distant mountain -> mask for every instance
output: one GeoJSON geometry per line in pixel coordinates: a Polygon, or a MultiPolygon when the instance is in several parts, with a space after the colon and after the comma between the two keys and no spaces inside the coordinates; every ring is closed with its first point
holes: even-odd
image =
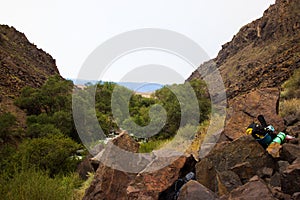
{"type": "MultiPolygon", "coordinates": [[[[146,93],[153,92],[156,90],[161,89],[164,85],[156,83],[150,83],[142,82],[144,83],[132,82],[116,82],[116,84],[123,86],[133,91],[141,93],[146,93]]],[[[82,85],[91,84],[95,84],[100,81],[93,80],[89,80],[73,79],[69,79],[73,81],[75,85],[82,85]]]]}

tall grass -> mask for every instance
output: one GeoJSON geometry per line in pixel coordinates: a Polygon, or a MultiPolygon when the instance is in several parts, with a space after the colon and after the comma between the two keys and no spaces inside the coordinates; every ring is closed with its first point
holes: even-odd
{"type": "Polygon", "coordinates": [[[290,115],[292,115],[300,119],[300,99],[293,98],[295,99],[290,99],[280,102],[280,108],[279,106],[280,114],[283,117],[290,115]]]}
{"type": "Polygon", "coordinates": [[[74,174],[67,176],[50,178],[48,174],[44,171],[31,169],[27,169],[14,174],[13,178],[7,179],[0,177],[0,199],[11,200],[72,200],[75,188],[79,187],[81,182],[78,175],[74,174]]]}
{"type": "Polygon", "coordinates": [[[139,153],[149,153],[156,149],[159,149],[160,148],[170,141],[169,139],[165,139],[163,140],[151,140],[147,142],[140,143],[139,153]]]}

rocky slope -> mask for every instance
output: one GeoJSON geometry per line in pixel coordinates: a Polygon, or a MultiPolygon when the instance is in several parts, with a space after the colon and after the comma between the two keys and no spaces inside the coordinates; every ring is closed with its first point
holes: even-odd
{"type": "MultiPolygon", "coordinates": [[[[257,112],[249,113],[249,109],[238,104],[246,105],[243,100],[242,95],[246,95],[250,93],[254,90],[259,90],[262,88],[272,88],[273,94],[276,87],[278,89],[292,74],[294,70],[300,67],[300,0],[277,0],[276,3],[264,12],[263,17],[248,24],[241,28],[239,32],[234,36],[232,40],[224,45],[216,58],[199,67],[201,68],[208,65],[213,61],[216,65],[222,76],[226,90],[228,103],[228,109],[227,124],[225,130],[225,135],[230,139],[235,139],[243,133],[245,127],[240,125],[240,122],[249,123],[255,119],[257,112]],[[240,108],[236,109],[237,105],[240,108]]],[[[278,130],[283,130],[283,122],[279,122],[278,119],[274,119],[274,113],[270,113],[265,109],[267,118],[275,125],[278,130]]],[[[200,78],[198,71],[195,71],[188,79],[200,78]]],[[[262,93],[256,93],[251,99],[263,99],[262,93]]],[[[257,105],[262,104],[261,100],[257,105]]],[[[269,106],[278,106],[272,104],[269,106]]]]}
{"type": "Polygon", "coordinates": [[[25,35],[14,28],[6,25],[0,25],[0,114],[4,112],[12,112],[17,118],[20,126],[25,126],[25,113],[16,107],[13,102],[15,97],[19,95],[20,91],[24,86],[39,87],[46,81],[48,77],[59,73],[54,59],[50,55],[39,49],[33,44],[29,42],[25,35]]]}
{"type": "Polygon", "coordinates": [[[0,85],[1,91],[0,95],[5,96],[13,95],[18,94],[21,88],[27,85],[34,87],[38,87],[42,85],[48,77],[52,75],[59,74],[59,72],[56,66],[55,61],[50,55],[46,53],[42,50],[37,48],[34,44],[31,44],[23,33],[18,32],[15,28],[4,25],[0,25],[0,85]]]}

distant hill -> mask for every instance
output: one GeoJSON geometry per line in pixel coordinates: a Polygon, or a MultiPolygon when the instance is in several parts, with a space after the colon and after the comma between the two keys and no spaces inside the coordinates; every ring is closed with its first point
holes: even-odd
{"type": "MultiPolygon", "coordinates": [[[[156,90],[161,89],[164,85],[156,83],[149,83],[143,82],[145,83],[131,82],[116,82],[116,84],[123,86],[133,91],[140,93],[150,93],[155,91],[156,90]]],[[[85,85],[89,83],[94,84],[95,84],[100,81],[92,80],[87,80],[73,79],[69,79],[73,81],[75,85],[85,85]]]]}

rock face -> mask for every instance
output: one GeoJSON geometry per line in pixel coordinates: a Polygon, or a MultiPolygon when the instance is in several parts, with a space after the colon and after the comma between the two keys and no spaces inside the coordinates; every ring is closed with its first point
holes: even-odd
{"type": "MultiPolygon", "coordinates": [[[[277,0],[275,4],[265,11],[263,17],[248,24],[241,28],[239,32],[234,36],[232,40],[224,45],[216,58],[205,63],[199,67],[199,71],[208,67],[207,65],[215,65],[221,74],[225,86],[228,103],[228,107],[227,124],[225,128],[224,134],[231,140],[235,139],[245,132],[244,128],[259,114],[265,114],[268,121],[279,131],[283,131],[285,128],[281,119],[277,116],[278,106],[277,102],[280,94],[275,88],[279,88],[292,74],[294,70],[300,68],[300,45],[294,45],[300,43],[300,17],[298,13],[300,13],[300,4],[299,0],[277,0]]],[[[187,79],[202,78],[197,70],[187,79]]]]}
{"type": "Polygon", "coordinates": [[[266,119],[268,123],[273,125],[275,129],[280,131],[284,130],[284,120],[277,115],[280,95],[278,88],[262,88],[264,89],[259,89],[252,91],[248,93],[229,100],[229,105],[231,105],[228,110],[228,119],[226,122],[224,134],[231,139],[235,139],[243,135],[245,135],[245,131],[248,125],[254,121],[258,122],[256,118],[258,115],[263,114],[266,119]]]}
{"type": "Polygon", "coordinates": [[[21,127],[25,127],[26,121],[26,113],[14,105],[14,98],[20,94],[20,91],[24,86],[39,87],[44,84],[48,77],[59,74],[55,61],[50,55],[29,42],[23,33],[18,32],[15,28],[4,25],[0,25],[0,114],[7,112],[14,114],[17,118],[18,123],[21,127]]]}
{"type": "Polygon", "coordinates": [[[1,91],[0,95],[5,96],[9,95],[10,96],[18,95],[20,89],[25,86],[38,87],[42,85],[47,79],[50,76],[60,74],[56,66],[55,61],[50,55],[46,53],[42,50],[37,48],[34,44],[31,44],[23,33],[18,32],[15,28],[4,25],[0,25],[0,87],[1,91]]]}
{"type": "MultiPolygon", "coordinates": [[[[294,44],[299,44],[300,40],[300,17],[298,13],[300,12],[300,5],[299,0],[276,0],[276,3],[264,12],[263,17],[248,24],[241,28],[239,32],[235,35],[231,41],[223,45],[217,57],[213,60],[216,64],[223,78],[225,86],[227,90],[227,97],[231,99],[239,95],[247,92],[254,88],[279,87],[283,82],[289,78],[294,70],[300,67],[300,58],[299,56],[300,46],[294,44]]],[[[196,71],[187,79],[200,78],[200,74],[196,71]]]]}

